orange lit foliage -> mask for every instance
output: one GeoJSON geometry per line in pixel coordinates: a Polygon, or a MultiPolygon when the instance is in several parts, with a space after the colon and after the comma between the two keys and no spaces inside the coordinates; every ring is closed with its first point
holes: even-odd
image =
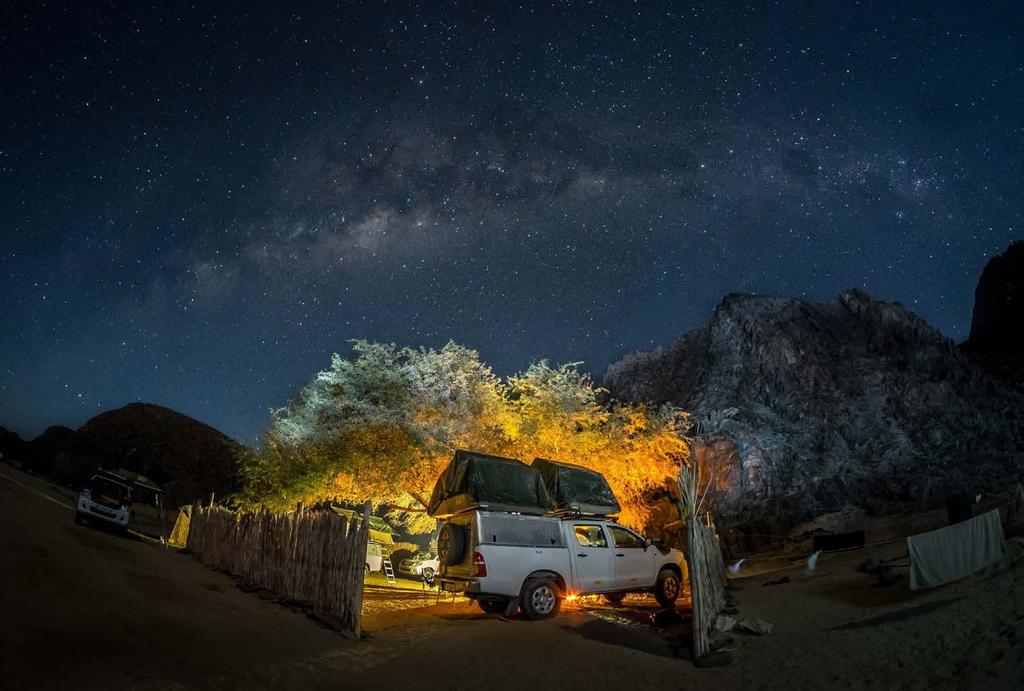
{"type": "Polygon", "coordinates": [[[598,396],[604,392],[593,387],[590,377],[571,364],[553,368],[542,362],[530,367],[526,372],[509,378],[505,388],[502,427],[509,444],[509,455],[528,461],[540,457],[574,463],[600,472],[605,476],[623,509],[620,518],[623,523],[639,529],[643,528],[650,511],[646,495],[653,490],[673,483],[680,463],[687,458],[687,449],[680,430],[683,414],[672,408],[598,401],[598,396]]]}
{"type": "Polygon", "coordinates": [[[679,431],[684,415],[672,408],[600,402],[601,391],[574,364],[553,368],[543,361],[502,382],[480,361],[476,352],[451,343],[440,350],[412,349],[357,341],[353,358],[334,357],[331,369],[320,373],[286,408],[276,411],[262,451],[242,468],[246,484],[242,500],[285,510],[299,501],[306,503],[334,499],[419,508],[391,515],[412,531],[430,531],[434,523],[422,511],[434,483],[457,447],[528,460],[538,456],[584,465],[604,474],[623,507],[622,521],[640,529],[650,513],[644,497],[651,489],[674,485],[676,472],[688,453],[679,431]]]}

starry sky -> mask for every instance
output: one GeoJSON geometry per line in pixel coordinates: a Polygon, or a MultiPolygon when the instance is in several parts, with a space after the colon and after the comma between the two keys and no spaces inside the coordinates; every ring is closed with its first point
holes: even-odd
{"type": "Polygon", "coordinates": [[[967,338],[976,280],[987,258],[1024,234],[1024,11],[1018,3],[913,2],[631,3],[311,3],[43,2],[37,0],[0,6],[0,423],[30,438],[56,422],[76,426],[102,410],[138,400],[168,405],[252,444],[277,408],[354,337],[438,348],[450,339],[473,347],[502,375],[541,359],[582,362],[597,376],[624,352],[663,345],[706,320],[724,294],[735,291],[829,299],[848,286],[906,304],[955,340],[967,338]]]}

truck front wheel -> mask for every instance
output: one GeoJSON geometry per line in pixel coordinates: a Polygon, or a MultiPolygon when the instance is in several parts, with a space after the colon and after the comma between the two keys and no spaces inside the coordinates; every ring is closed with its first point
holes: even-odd
{"type": "Polygon", "coordinates": [[[655,598],[660,605],[667,608],[672,608],[679,595],[680,589],[680,577],[675,571],[669,568],[665,568],[660,571],[657,578],[655,589],[655,598]]]}
{"type": "Polygon", "coordinates": [[[562,599],[557,585],[551,580],[543,578],[533,578],[526,581],[523,587],[520,597],[520,606],[527,619],[534,620],[549,618],[555,615],[559,610],[562,599]]]}

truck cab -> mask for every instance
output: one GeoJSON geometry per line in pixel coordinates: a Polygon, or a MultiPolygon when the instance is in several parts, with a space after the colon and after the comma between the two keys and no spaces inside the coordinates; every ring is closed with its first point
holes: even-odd
{"type": "Polygon", "coordinates": [[[519,607],[529,619],[547,618],[557,613],[563,599],[571,595],[601,594],[615,605],[629,592],[652,592],[662,606],[671,607],[680,593],[686,566],[682,554],[676,550],[663,549],[629,529],[610,520],[598,517],[538,516],[480,510],[472,510],[450,516],[442,526],[438,540],[441,588],[446,591],[462,593],[478,602],[486,613],[512,612],[519,607]]]}

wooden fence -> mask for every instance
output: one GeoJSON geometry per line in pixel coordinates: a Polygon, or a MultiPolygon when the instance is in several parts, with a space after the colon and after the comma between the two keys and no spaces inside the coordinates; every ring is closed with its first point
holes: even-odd
{"type": "Polygon", "coordinates": [[[726,581],[724,564],[719,542],[714,527],[696,518],[692,518],[688,524],[688,563],[693,613],[694,660],[709,652],[708,637],[718,615],[725,607],[725,589],[726,581]]]}
{"type": "Polygon", "coordinates": [[[328,615],[338,621],[340,631],[355,638],[359,637],[368,526],[367,519],[350,521],[330,511],[313,512],[299,509],[289,514],[277,514],[264,510],[236,514],[223,508],[194,506],[186,545],[204,564],[225,570],[249,583],[269,590],[289,600],[308,603],[315,613],[328,615]]]}

